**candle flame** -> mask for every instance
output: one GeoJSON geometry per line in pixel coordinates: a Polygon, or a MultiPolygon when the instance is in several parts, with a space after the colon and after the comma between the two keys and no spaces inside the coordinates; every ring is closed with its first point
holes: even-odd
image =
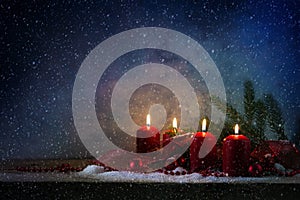
{"type": "Polygon", "coordinates": [[[177,119],[175,117],[173,120],[173,128],[177,129],[177,119]]]}
{"type": "Polygon", "coordinates": [[[147,114],[146,122],[146,126],[150,127],[150,114],[147,114]]]}
{"type": "Polygon", "coordinates": [[[235,132],[235,134],[239,134],[239,127],[237,123],[234,128],[235,132]]]}
{"type": "Polygon", "coordinates": [[[205,132],[206,130],[206,119],[203,119],[202,124],[202,131],[205,132]]]}

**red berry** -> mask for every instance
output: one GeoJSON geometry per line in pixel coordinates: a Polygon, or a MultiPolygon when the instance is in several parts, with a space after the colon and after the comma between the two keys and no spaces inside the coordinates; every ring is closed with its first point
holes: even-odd
{"type": "Polygon", "coordinates": [[[250,165],[249,169],[248,170],[248,171],[250,175],[255,177],[260,176],[262,176],[263,172],[263,169],[261,165],[257,163],[250,165]]]}
{"type": "Polygon", "coordinates": [[[83,170],[81,167],[77,167],[76,170],[78,172],[83,170]]]}

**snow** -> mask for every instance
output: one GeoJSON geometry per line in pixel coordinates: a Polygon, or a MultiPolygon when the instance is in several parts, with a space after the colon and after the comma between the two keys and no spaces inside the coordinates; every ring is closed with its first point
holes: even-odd
{"type": "Polygon", "coordinates": [[[90,175],[94,174],[103,173],[104,171],[104,167],[95,165],[89,165],[82,171],[78,173],[85,175],[89,175],[90,173],[90,175]]]}
{"type": "MultiPolygon", "coordinates": [[[[105,171],[102,166],[92,165],[88,165],[83,171],[79,172],[62,173],[56,172],[39,172],[41,173],[33,172],[24,172],[4,171],[0,172],[0,182],[69,182],[124,182],[147,183],[200,183],[224,183],[228,184],[233,183],[233,184],[240,183],[244,184],[259,183],[285,183],[283,184],[295,183],[300,184],[300,173],[292,177],[277,176],[255,177],[225,177],[207,176],[203,176],[199,173],[195,173],[182,175],[174,175],[166,174],[158,172],[146,173],[142,173],[126,171],[105,171]]],[[[178,168],[172,171],[175,173],[177,171],[181,172],[185,170],[182,168],[178,168]]]]}
{"type": "MultiPolygon", "coordinates": [[[[82,172],[78,172],[75,176],[83,178],[91,179],[103,182],[153,182],[176,183],[273,183],[300,183],[300,176],[288,177],[276,177],[272,176],[266,177],[225,177],[207,176],[205,177],[198,173],[187,174],[183,175],[169,175],[162,173],[158,172],[146,173],[141,173],[125,171],[113,171],[105,172],[101,170],[98,173],[97,170],[90,170],[97,168],[94,166],[87,166],[82,172]]],[[[184,169],[179,167],[172,171],[174,172],[178,171],[180,172],[184,171],[184,169]]]]}
{"type": "Polygon", "coordinates": [[[194,183],[202,177],[200,174],[193,173],[193,174],[178,176],[174,176],[168,175],[161,173],[156,172],[154,173],[142,173],[123,171],[110,171],[112,172],[108,172],[97,174],[89,175],[86,177],[103,181],[114,182],[170,182],[185,183],[187,182],[194,183]]]}
{"type": "Polygon", "coordinates": [[[174,170],[173,171],[174,173],[179,172],[181,175],[183,171],[184,172],[186,173],[187,172],[184,168],[180,167],[178,167],[174,170]]]}

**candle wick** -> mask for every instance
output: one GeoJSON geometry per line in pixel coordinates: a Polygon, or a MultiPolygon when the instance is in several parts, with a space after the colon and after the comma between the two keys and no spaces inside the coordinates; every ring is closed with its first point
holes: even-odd
{"type": "Polygon", "coordinates": [[[150,124],[146,124],[147,131],[148,130],[150,130],[150,124]]]}
{"type": "Polygon", "coordinates": [[[178,131],[176,127],[173,127],[173,130],[176,135],[178,131]]]}

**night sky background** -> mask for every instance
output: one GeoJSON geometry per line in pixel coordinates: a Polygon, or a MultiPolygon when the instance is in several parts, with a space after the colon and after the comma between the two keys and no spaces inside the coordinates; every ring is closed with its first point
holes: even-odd
{"type": "Polygon", "coordinates": [[[295,134],[300,134],[299,126],[300,122],[300,18],[300,2],[295,0],[287,1],[181,1],[127,1],[20,1],[0,1],[0,21],[1,25],[0,38],[0,101],[1,105],[0,126],[0,154],[2,159],[13,158],[60,158],[83,157],[89,155],[78,136],[72,118],[72,91],[77,72],[82,62],[93,48],[106,39],[120,32],[134,28],[145,27],[162,27],[172,29],[183,33],[198,41],[210,55],[216,64],[222,76],[226,90],[228,101],[235,107],[242,111],[243,101],[243,84],[245,80],[252,80],[258,98],[265,93],[272,93],[281,106],[286,121],[285,130],[290,140],[300,143],[295,134]]]}

